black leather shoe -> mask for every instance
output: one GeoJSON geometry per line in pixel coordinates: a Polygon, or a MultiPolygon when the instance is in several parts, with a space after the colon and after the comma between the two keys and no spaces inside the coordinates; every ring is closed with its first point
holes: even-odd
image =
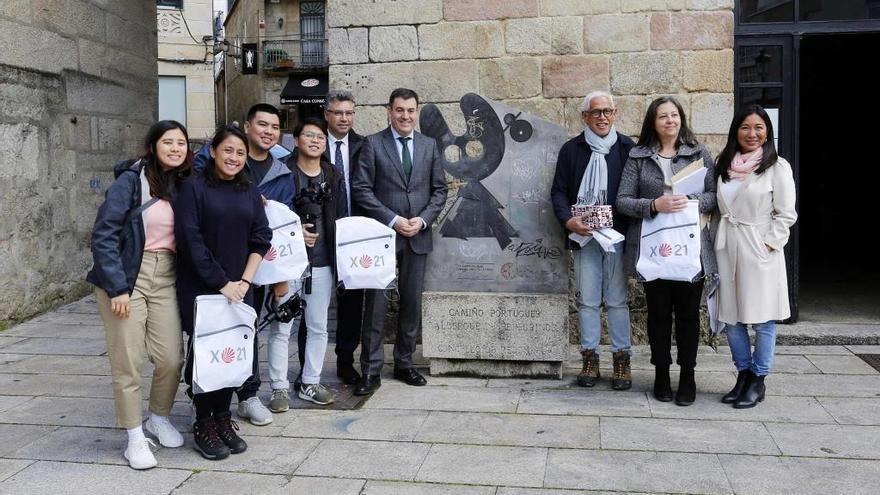
{"type": "Polygon", "coordinates": [[[734,403],[751,381],[753,375],[750,370],[747,369],[742,371],[738,372],[736,383],[734,387],[727,394],[722,397],[721,402],[726,404],[730,404],[734,403]]]}
{"type": "Polygon", "coordinates": [[[364,375],[364,376],[359,384],[353,392],[354,395],[361,396],[369,395],[375,392],[381,385],[381,379],[379,375],[364,375]]]}
{"type": "Polygon", "coordinates": [[[342,382],[347,385],[354,385],[358,384],[361,380],[361,376],[354,368],[351,364],[337,364],[337,372],[336,370],[337,377],[341,378],[342,382]]]}
{"type": "Polygon", "coordinates": [[[395,368],[393,374],[393,378],[412,386],[423,386],[427,384],[427,382],[425,378],[413,368],[401,369],[395,368]]]}
{"type": "Polygon", "coordinates": [[[733,407],[738,409],[751,408],[755,406],[765,398],[765,387],[764,380],[765,376],[753,376],[750,382],[733,404],[733,407]]]}
{"type": "Polygon", "coordinates": [[[696,389],[694,372],[694,368],[686,368],[682,367],[680,370],[679,383],[675,396],[675,403],[679,406],[689,406],[694,403],[695,399],[696,389]]]}

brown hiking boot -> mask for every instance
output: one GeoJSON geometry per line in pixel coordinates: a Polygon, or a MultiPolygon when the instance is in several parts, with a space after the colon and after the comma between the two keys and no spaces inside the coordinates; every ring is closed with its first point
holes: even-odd
{"type": "Polygon", "coordinates": [[[594,350],[583,350],[581,353],[583,360],[583,369],[577,377],[577,385],[584,387],[593,387],[600,377],[599,366],[599,354],[594,350]]]}
{"type": "Polygon", "coordinates": [[[615,390],[627,390],[631,388],[632,384],[632,380],[630,360],[630,354],[626,351],[618,351],[613,353],[613,369],[612,388],[615,390]]]}

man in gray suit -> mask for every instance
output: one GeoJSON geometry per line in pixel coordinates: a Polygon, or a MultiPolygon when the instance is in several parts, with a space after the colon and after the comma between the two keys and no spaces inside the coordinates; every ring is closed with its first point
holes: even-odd
{"type": "MultiPolygon", "coordinates": [[[[426,385],[426,379],[413,368],[412,356],[420,324],[422,293],[427,255],[432,249],[431,225],[442,209],[447,197],[447,187],[436,142],[414,130],[418,117],[418,95],[410,89],[397,88],[389,96],[388,115],[391,125],[383,131],[366,137],[362,145],[358,169],[351,187],[354,201],[364,214],[395,229],[400,307],[394,354],[394,378],[415,386],[426,385]]],[[[368,290],[365,299],[365,327],[362,333],[361,362],[363,377],[354,394],[369,395],[381,385],[379,374],[384,361],[383,332],[388,301],[383,290],[368,290]]]]}

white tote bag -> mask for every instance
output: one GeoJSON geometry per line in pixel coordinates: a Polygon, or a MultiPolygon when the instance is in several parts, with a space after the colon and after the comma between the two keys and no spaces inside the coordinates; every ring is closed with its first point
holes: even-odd
{"type": "Polygon", "coordinates": [[[357,216],[341,218],[336,221],[336,259],[338,278],[346,289],[386,289],[396,278],[396,258],[395,253],[396,231],[371,218],[357,216]]]}
{"type": "Polygon", "coordinates": [[[284,204],[269,200],[265,207],[266,214],[273,233],[270,249],[263,258],[253,279],[253,283],[257,285],[266,285],[284,281],[297,280],[302,278],[309,265],[300,219],[296,213],[292,211],[284,204]]]}
{"type": "Polygon", "coordinates": [[[224,295],[203,295],[197,297],[195,303],[195,322],[193,336],[193,388],[196,393],[204,393],[228,387],[240,387],[252,373],[254,326],[257,313],[246,303],[230,303],[224,295]]]}
{"type": "Polygon", "coordinates": [[[690,199],[685,209],[675,213],[659,213],[655,217],[642,220],[639,258],[636,269],[646,282],[658,279],[690,282],[701,272],[701,252],[700,219],[698,201],[690,199]]]}

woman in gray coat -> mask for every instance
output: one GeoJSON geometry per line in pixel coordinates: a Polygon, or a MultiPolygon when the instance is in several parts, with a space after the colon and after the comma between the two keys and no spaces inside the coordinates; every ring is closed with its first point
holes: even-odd
{"type": "Polygon", "coordinates": [[[701,257],[702,271],[689,282],[659,279],[647,281],[636,270],[639,253],[642,220],[685,210],[689,200],[698,200],[700,213],[708,214],[716,208],[715,184],[713,177],[714,163],[707,149],[699,143],[688,127],[682,107],[674,98],[666,96],[655,99],[648,107],[637,144],[631,151],[621,179],[616,206],[620,213],[641,220],[629,223],[624,264],[627,273],[643,281],[648,309],[648,334],[651,350],[651,362],[655,367],[654,397],[663,402],[673,401],[669,370],[671,363],[671,335],[674,314],[677,355],[677,362],[680,367],[679,383],[675,399],[677,405],[686,406],[694,403],[696,390],[694,371],[700,331],[699,309],[703,286],[703,276],[717,272],[710,236],[706,229],[701,229],[701,257]],[[703,193],[688,196],[672,194],[672,176],[699,160],[706,169],[703,193]]]}

